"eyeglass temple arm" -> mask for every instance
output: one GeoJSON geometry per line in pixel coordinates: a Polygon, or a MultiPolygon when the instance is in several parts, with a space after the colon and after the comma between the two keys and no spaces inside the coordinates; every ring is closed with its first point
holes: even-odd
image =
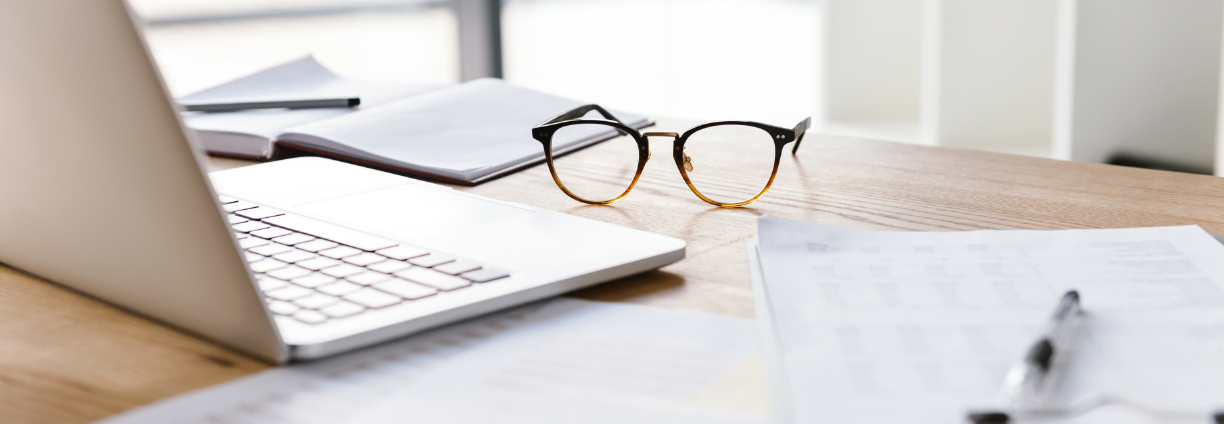
{"type": "Polygon", "coordinates": [[[794,127],[795,135],[795,143],[792,151],[792,155],[795,155],[806,132],[810,127],[811,121],[811,117],[804,119],[804,120],[794,127]]]}
{"type": "Polygon", "coordinates": [[[612,121],[623,124],[623,122],[618,119],[613,115],[598,105],[594,104],[587,104],[589,105],[580,106],[567,112],[557,116],[539,125],[546,125],[558,122],[581,118],[591,111],[594,110],[600,113],[605,118],[612,121]]]}

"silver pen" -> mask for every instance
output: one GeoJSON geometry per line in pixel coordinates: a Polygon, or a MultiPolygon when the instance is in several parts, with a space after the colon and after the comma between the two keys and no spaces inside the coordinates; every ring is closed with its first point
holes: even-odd
{"type": "Polygon", "coordinates": [[[1034,408],[1040,406],[1047,381],[1050,377],[1055,356],[1060,351],[1063,336],[1072,321],[1080,312],[1080,297],[1077,291],[1071,289],[1062,296],[1041,335],[1028,350],[1026,355],[1009,370],[1003,381],[1002,393],[1016,409],[1011,411],[1003,410],[992,410],[970,411],[967,415],[967,422],[973,424],[1006,424],[1012,421],[1016,414],[1027,411],[1036,412],[1034,408]]]}
{"type": "Polygon", "coordinates": [[[1013,366],[1004,379],[1002,390],[1005,397],[1018,407],[1032,406],[1040,401],[1045,382],[1049,377],[1055,355],[1060,353],[1062,338],[1072,320],[1080,313],[1080,297],[1077,291],[1071,289],[1062,296],[1041,336],[1034,343],[1023,358],[1013,366]]]}

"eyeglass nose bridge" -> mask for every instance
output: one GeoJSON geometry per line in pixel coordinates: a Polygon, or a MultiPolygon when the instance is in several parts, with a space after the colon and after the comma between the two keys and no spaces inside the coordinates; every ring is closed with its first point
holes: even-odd
{"type": "MultiPolygon", "coordinates": [[[[682,165],[687,172],[692,172],[694,169],[691,158],[685,153],[680,151],[680,147],[678,145],[676,149],[682,156],[682,165]]],[[[641,134],[645,138],[654,136],[665,137],[671,137],[678,140],[680,134],[675,132],[647,132],[641,134]]]]}
{"type": "MultiPolygon", "coordinates": [[[[678,139],[681,134],[674,132],[646,132],[641,134],[643,138],[656,137],[671,137],[674,139],[678,139]]],[[[648,152],[648,160],[650,156],[648,152]]]]}
{"type": "Polygon", "coordinates": [[[678,138],[680,134],[675,132],[646,132],[641,134],[644,137],[667,137],[678,138]]]}

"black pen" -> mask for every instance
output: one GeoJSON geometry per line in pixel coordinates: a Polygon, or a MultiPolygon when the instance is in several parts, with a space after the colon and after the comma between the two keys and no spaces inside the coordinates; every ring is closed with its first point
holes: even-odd
{"type": "Polygon", "coordinates": [[[249,110],[258,109],[293,108],[350,108],[360,105],[360,98],[355,97],[336,98],[314,99],[259,101],[202,103],[180,102],[186,111],[215,112],[249,110]]]}

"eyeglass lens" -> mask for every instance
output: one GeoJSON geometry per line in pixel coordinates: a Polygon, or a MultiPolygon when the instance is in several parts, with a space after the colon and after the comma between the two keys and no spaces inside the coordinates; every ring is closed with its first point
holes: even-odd
{"type": "Polygon", "coordinates": [[[724,124],[704,128],[690,135],[684,146],[685,174],[695,190],[711,200],[725,204],[732,204],[751,200],[765,189],[774,170],[776,147],[773,136],[764,130],[756,127],[732,124],[724,124]]]}
{"type": "Polygon", "coordinates": [[[638,146],[634,137],[609,125],[595,124],[577,124],[562,127],[555,132],[552,139],[554,147],[573,140],[581,140],[599,137],[615,136],[598,144],[595,148],[584,149],[570,154],[562,158],[554,158],[553,164],[557,179],[572,194],[591,202],[603,202],[615,199],[623,194],[630,186],[638,170],[639,160],[638,146]]]}

